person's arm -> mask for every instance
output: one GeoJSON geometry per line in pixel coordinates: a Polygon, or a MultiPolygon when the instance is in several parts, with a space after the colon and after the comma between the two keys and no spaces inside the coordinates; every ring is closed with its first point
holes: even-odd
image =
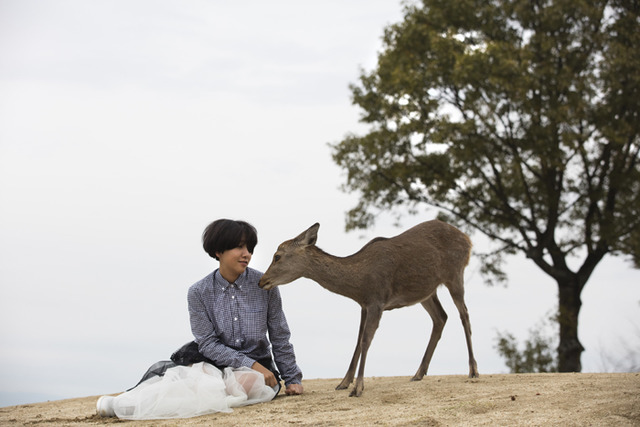
{"type": "Polygon", "coordinates": [[[188,293],[188,304],[191,328],[201,354],[214,362],[217,366],[237,368],[243,366],[251,368],[256,362],[252,359],[241,353],[229,347],[220,341],[207,311],[207,308],[202,296],[196,287],[191,287],[188,293]]]}
{"type": "Polygon", "coordinates": [[[268,324],[269,335],[276,364],[285,382],[287,394],[302,394],[302,388],[301,381],[302,379],[302,373],[296,362],[293,346],[290,342],[290,338],[291,334],[282,307],[282,300],[278,289],[275,288],[269,291],[268,324]]]}
{"type": "Polygon", "coordinates": [[[278,382],[273,372],[268,369],[258,362],[256,361],[250,368],[254,370],[259,372],[264,375],[265,384],[271,387],[275,387],[278,383],[278,382]]]}
{"type": "Polygon", "coordinates": [[[292,383],[286,386],[285,394],[289,395],[299,395],[303,394],[303,388],[302,384],[294,383],[292,383]]]}

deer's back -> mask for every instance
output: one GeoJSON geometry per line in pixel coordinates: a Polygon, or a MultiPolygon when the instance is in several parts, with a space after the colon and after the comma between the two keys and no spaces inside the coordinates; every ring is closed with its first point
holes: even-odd
{"type": "Polygon", "coordinates": [[[386,288],[394,293],[402,290],[406,294],[408,288],[412,288],[417,300],[421,300],[423,294],[432,292],[438,285],[454,280],[462,275],[465,267],[468,263],[471,249],[471,243],[468,236],[453,226],[437,220],[421,223],[394,237],[386,239],[375,239],[365,245],[357,255],[365,260],[371,274],[368,280],[387,283],[386,288]]]}
{"type": "Polygon", "coordinates": [[[468,263],[471,247],[471,243],[467,235],[451,225],[438,220],[434,220],[421,223],[392,238],[375,238],[364,246],[358,254],[365,254],[370,257],[392,257],[397,262],[410,256],[414,259],[430,262],[437,262],[443,257],[447,258],[463,267],[468,263]]]}

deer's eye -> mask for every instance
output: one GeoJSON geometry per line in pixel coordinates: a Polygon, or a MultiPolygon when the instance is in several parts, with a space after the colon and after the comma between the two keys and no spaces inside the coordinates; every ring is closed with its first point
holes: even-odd
{"type": "Polygon", "coordinates": [[[274,255],[274,262],[276,262],[280,260],[281,256],[279,255],[274,255]]]}

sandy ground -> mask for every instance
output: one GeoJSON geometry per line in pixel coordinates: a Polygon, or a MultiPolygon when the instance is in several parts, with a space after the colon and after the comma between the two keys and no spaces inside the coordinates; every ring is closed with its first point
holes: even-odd
{"type": "Polygon", "coordinates": [[[410,382],[408,377],[374,377],[365,379],[365,390],[361,398],[349,397],[349,390],[335,391],[338,379],[304,380],[305,394],[300,396],[286,396],[282,393],[272,402],[234,409],[231,414],[219,413],[190,419],[172,420],[129,421],[98,417],[95,413],[96,396],[0,408],[0,426],[38,425],[43,426],[81,426],[125,423],[129,426],[180,426],[203,425],[234,426],[295,425],[330,426],[388,425],[399,426],[453,426],[468,425],[539,426],[543,425],[582,426],[640,426],[640,373],[622,374],[525,374],[483,375],[478,379],[469,379],[463,376],[429,376],[420,382],[410,382]]]}

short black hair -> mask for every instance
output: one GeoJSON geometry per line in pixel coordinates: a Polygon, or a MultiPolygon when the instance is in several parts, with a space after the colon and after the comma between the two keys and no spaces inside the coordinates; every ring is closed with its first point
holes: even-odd
{"type": "Polygon", "coordinates": [[[203,249],[213,258],[220,260],[216,255],[217,252],[223,252],[246,244],[248,250],[252,255],[257,242],[257,231],[252,225],[244,221],[240,221],[225,219],[220,219],[213,222],[206,227],[202,236],[203,249]]]}

